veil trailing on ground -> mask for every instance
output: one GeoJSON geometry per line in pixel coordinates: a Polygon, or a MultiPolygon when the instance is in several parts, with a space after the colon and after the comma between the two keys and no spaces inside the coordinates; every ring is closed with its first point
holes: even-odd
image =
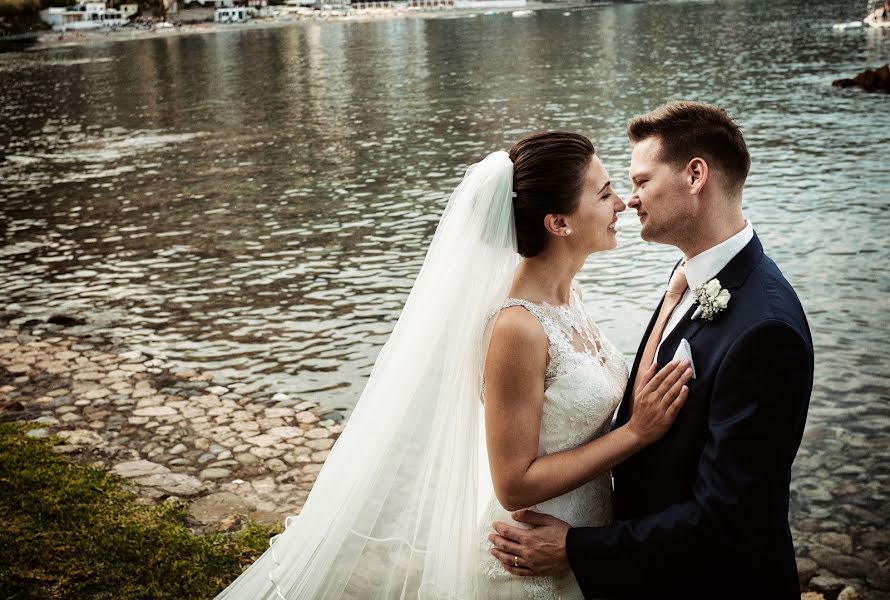
{"type": "Polygon", "coordinates": [[[470,168],[450,198],[402,314],[377,359],[368,382],[347,425],[330,454],[299,516],[287,518],[285,531],[271,540],[270,549],[216,598],[242,600],[376,598],[466,599],[475,597],[480,544],[479,527],[480,500],[491,488],[482,438],[481,391],[484,350],[482,342],[486,317],[507,295],[518,260],[512,204],[513,165],[506,152],[495,152],[470,168]]]}

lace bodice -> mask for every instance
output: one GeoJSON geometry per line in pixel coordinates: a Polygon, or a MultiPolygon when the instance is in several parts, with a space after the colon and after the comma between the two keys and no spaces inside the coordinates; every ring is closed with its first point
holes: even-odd
{"type": "MultiPolygon", "coordinates": [[[[628,377],[628,369],[623,356],[605,337],[583,309],[577,289],[573,288],[569,305],[556,306],[515,298],[508,299],[491,313],[492,317],[505,308],[520,305],[539,320],[548,338],[549,346],[538,456],[549,454],[576,447],[608,432],[611,418],[623,395],[628,377]]],[[[537,511],[555,516],[576,527],[603,525],[611,522],[611,487],[609,474],[604,475],[568,493],[531,507],[537,511]]],[[[487,538],[492,520],[509,520],[509,514],[493,496],[479,524],[483,551],[483,573],[491,581],[485,585],[497,587],[499,579],[514,589],[518,580],[512,578],[488,552],[490,545],[487,538]]],[[[572,597],[563,588],[567,582],[548,578],[522,578],[523,597],[538,600],[572,597]]],[[[492,593],[489,597],[504,597],[503,593],[492,593]]],[[[515,597],[519,590],[513,589],[511,595],[515,597]]]]}

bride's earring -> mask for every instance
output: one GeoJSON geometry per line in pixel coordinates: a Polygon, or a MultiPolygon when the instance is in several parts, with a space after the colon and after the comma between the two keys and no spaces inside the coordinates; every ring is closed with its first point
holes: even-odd
{"type": "Polygon", "coordinates": [[[571,235],[572,231],[570,228],[567,228],[564,233],[565,236],[571,235]]]}

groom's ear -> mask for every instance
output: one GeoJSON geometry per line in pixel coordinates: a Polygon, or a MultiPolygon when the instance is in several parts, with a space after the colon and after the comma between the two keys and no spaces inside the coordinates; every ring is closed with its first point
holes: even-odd
{"type": "Polygon", "coordinates": [[[709,170],[707,162],[703,158],[695,157],[688,162],[686,169],[686,182],[689,186],[690,193],[694,195],[700,194],[709,176],[709,170]]]}

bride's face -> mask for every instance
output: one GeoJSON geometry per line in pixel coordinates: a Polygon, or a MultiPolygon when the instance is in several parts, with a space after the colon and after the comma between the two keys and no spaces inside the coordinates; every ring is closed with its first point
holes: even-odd
{"type": "Polygon", "coordinates": [[[565,217],[566,224],[572,231],[570,241],[574,244],[583,244],[584,250],[590,253],[612,249],[617,246],[617,233],[616,229],[618,214],[627,208],[622,200],[612,189],[608,174],[598,156],[594,155],[585,174],[581,195],[576,210],[565,217]]]}

